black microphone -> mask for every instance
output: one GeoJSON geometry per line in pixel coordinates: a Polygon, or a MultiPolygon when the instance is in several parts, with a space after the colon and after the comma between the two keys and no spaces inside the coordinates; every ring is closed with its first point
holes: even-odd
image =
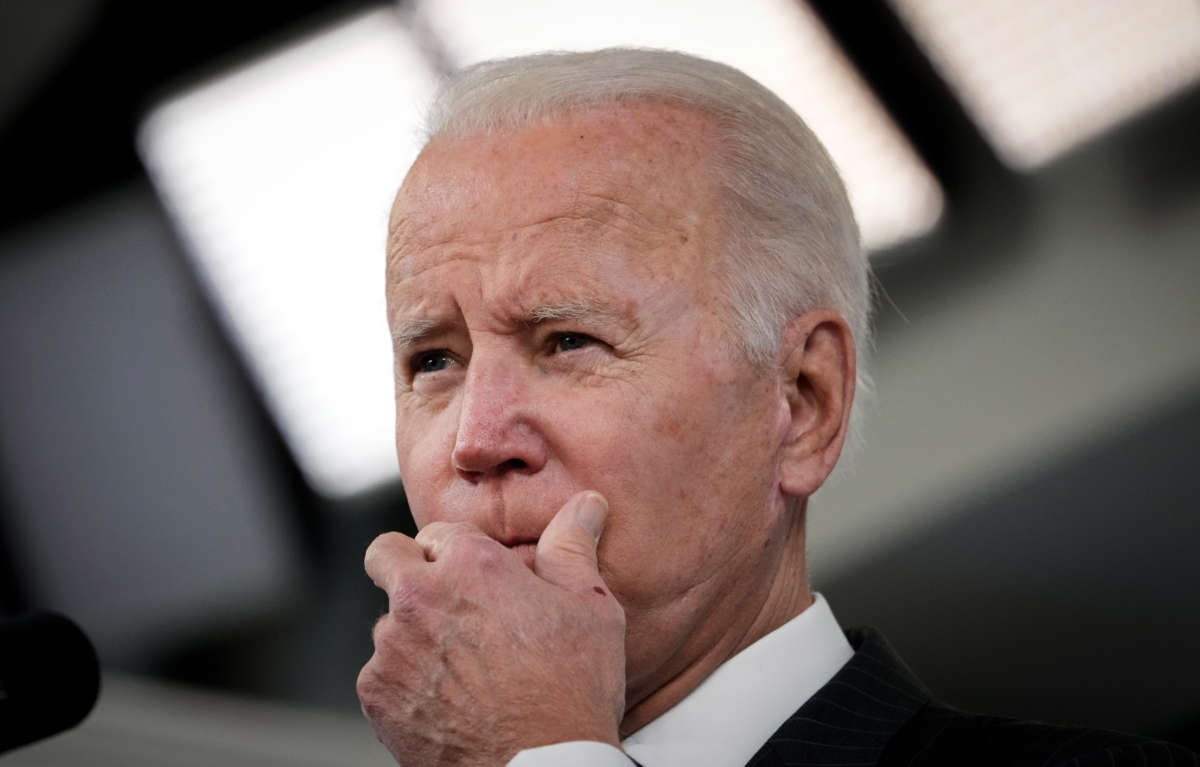
{"type": "Polygon", "coordinates": [[[87,716],[97,699],[100,685],[99,663],[93,646],[84,633],[69,619],[54,613],[35,613],[0,621],[0,753],[52,735],[75,726],[87,716]]]}

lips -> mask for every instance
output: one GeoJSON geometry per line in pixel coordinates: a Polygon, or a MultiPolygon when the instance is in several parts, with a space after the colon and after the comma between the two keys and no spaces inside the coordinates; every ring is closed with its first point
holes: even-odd
{"type": "MultiPolygon", "coordinates": [[[[518,554],[528,568],[533,569],[534,557],[538,541],[558,509],[571,495],[570,491],[543,488],[522,480],[519,475],[506,475],[503,480],[473,483],[453,482],[434,503],[421,504],[423,512],[418,518],[426,520],[440,520],[466,523],[478,527],[484,534],[518,554]]],[[[418,517],[415,506],[414,517],[418,517]]]]}
{"type": "Polygon", "coordinates": [[[490,537],[508,547],[528,543],[535,544],[559,508],[571,494],[534,488],[530,482],[520,482],[518,477],[502,480],[475,483],[455,482],[445,490],[442,496],[432,503],[422,504],[423,519],[462,522],[474,525],[490,537]]]}

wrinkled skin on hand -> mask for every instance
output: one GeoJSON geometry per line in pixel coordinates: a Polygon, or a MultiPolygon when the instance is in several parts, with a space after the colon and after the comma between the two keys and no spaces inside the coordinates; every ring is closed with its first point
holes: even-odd
{"type": "Polygon", "coordinates": [[[625,701],[625,615],[596,570],[596,546],[607,505],[597,493],[579,493],[562,507],[539,540],[532,572],[519,555],[466,523],[431,523],[413,539],[395,532],[379,536],[367,551],[366,568],[373,581],[389,595],[389,609],[373,629],[374,655],[361,671],[356,685],[363,710],[380,740],[405,767],[440,765],[503,765],[521,749],[568,740],[594,740],[616,744],[625,701]]]}

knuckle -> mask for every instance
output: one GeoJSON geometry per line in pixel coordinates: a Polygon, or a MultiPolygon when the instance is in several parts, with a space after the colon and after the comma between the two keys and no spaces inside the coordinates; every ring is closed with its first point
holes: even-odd
{"type": "Polygon", "coordinates": [[[376,537],[367,548],[364,555],[364,564],[369,570],[373,564],[380,564],[389,558],[389,554],[404,536],[396,532],[386,532],[376,537]]]}
{"type": "Polygon", "coordinates": [[[415,540],[420,543],[427,543],[443,537],[452,530],[454,526],[461,523],[454,523],[439,520],[431,522],[422,527],[415,537],[415,540]]]}
{"type": "Polygon", "coordinates": [[[463,540],[480,539],[491,540],[475,525],[467,522],[457,521],[444,521],[438,520],[425,525],[417,534],[415,539],[423,548],[432,549],[435,553],[459,545],[463,540]]]}
{"type": "Polygon", "coordinates": [[[475,526],[462,522],[443,521],[439,520],[427,524],[417,533],[415,540],[424,548],[436,550],[449,544],[457,538],[476,530],[475,526]]]}
{"type": "Polygon", "coordinates": [[[440,549],[441,553],[440,557],[456,569],[463,566],[478,567],[483,564],[493,562],[498,554],[505,551],[498,543],[464,524],[452,537],[445,539],[440,549]]]}
{"type": "Polygon", "coordinates": [[[390,614],[385,614],[378,619],[374,624],[371,631],[372,644],[377,648],[381,646],[386,640],[386,636],[390,629],[390,614]]]}
{"type": "Polygon", "coordinates": [[[372,633],[372,642],[374,649],[371,663],[376,672],[381,674],[394,663],[397,659],[402,657],[406,648],[405,635],[398,622],[389,614],[381,617],[376,623],[372,633]]]}
{"type": "Polygon", "coordinates": [[[376,659],[374,655],[371,660],[363,666],[358,675],[356,681],[355,689],[364,713],[371,719],[375,719],[379,712],[379,706],[384,686],[376,668],[376,659]]]}
{"type": "Polygon", "coordinates": [[[462,536],[457,539],[455,548],[458,556],[481,562],[493,560],[501,548],[496,542],[482,536],[462,536]]]}
{"type": "Polygon", "coordinates": [[[356,679],[356,692],[360,700],[366,698],[370,697],[374,690],[375,674],[372,664],[374,663],[374,656],[360,670],[356,679]]]}
{"type": "Polygon", "coordinates": [[[415,577],[407,577],[396,581],[389,593],[389,612],[388,617],[405,622],[411,622],[415,619],[429,606],[436,600],[432,588],[425,578],[415,577]]]}

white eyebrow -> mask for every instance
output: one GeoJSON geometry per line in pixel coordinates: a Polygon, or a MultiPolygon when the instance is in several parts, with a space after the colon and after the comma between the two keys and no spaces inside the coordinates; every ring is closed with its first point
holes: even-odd
{"type": "Polygon", "coordinates": [[[395,348],[402,349],[413,345],[433,334],[440,324],[435,320],[423,318],[409,318],[397,322],[392,331],[393,344],[395,348]]]}
{"type": "MultiPolygon", "coordinates": [[[[522,322],[528,325],[536,325],[547,322],[581,320],[590,317],[613,319],[617,318],[617,314],[606,307],[587,301],[573,300],[539,305],[525,312],[522,322]]],[[[436,334],[446,326],[444,322],[427,318],[406,318],[396,322],[391,334],[394,349],[402,349],[415,345],[436,334]]]]}
{"type": "Polygon", "coordinates": [[[557,303],[541,305],[533,308],[527,313],[527,321],[534,324],[560,320],[580,320],[588,316],[612,314],[588,302],[582,301],[567,301],[557,303]]]}

